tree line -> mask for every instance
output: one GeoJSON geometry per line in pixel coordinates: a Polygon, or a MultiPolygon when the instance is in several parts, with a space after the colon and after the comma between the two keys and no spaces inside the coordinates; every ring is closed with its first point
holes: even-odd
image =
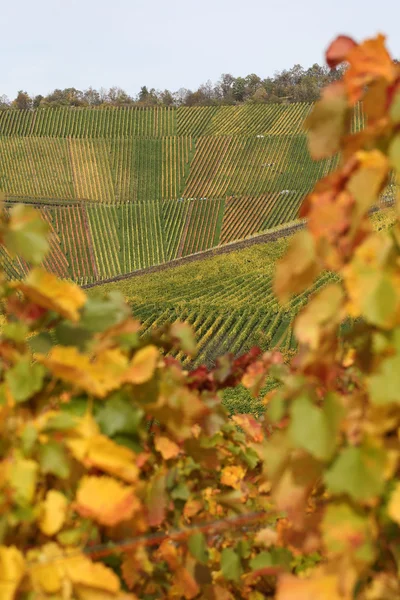
{"type": "Polygon", "coordinates": [[[263,79],[254,73],[243,77],[235,77],[230,74],[223,74],[215,84],[209,80],[201,85],[194,91],[186,88],[181,88],[174,92],[167,89],[160,91],[143,85],[136,96],[129,95],[124,89],[117,87],[95,89],[91,87],[83,91],[74,88],[56,89],[46,95],[32,95],[21,89],[13,100],[4,95],[0,95],[0,109],[31,109],[51,107],[132,106],[197,106],[230,105],[249,103],[276,103],[313,102],[319,98],[321,89],[341,77],[343,73],[343,66],[333,70],[316,63],[306,70],[298,63],[288,70],[277,71],[273,76],[263,79]]]}

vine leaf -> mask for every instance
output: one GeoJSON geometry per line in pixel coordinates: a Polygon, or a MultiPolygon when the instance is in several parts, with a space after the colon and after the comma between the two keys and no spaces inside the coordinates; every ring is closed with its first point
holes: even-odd
{"type": "Polygon", "coordinates": [[[108,526],[112,526],[126,520],[130,519],[139,508],[140,504],[134,494],[134,489],[130,486],[126,486],[120,483],[115,479],[111,477],[84,476],[81,480],[76,497],[75,507],[78,513],[85,517],[93,519],[99,523],[108,526]]]}
{"type": "Polygon", "coordinates": [[[65,496],[57,490],[49,490],[47,493],[41,508],[42,512],[39,524],[41,531],[48,536],[53,536],[61,529],[65,521],[68,506],[68,502],[65,496]]]}
{"type": "Polygon", "coordinates": [[[60,280],[54,275],[38,267],[31,270],[26,278],[23,282],[13,282],[12,286],[24,293],[24,295],[37,305],[41,307],[55,312],[74,322],[79,320],[79,311],[86,302],[86,295],[82,289],[76,284],[60,280]]]}

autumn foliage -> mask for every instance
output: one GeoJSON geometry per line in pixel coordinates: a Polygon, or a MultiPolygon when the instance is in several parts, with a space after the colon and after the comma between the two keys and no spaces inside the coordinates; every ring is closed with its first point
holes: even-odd
{"type": "Polygon", "coordinates": [[[307,121],[312,156],[317,160],[341,152],[340,168],[319,182],[303,204],[302,216],[307,217],[308,229],[296,235],[277,269],[275,291],[283,301],[307,288],[322,270],[333,270],[339,279],[313,296],[294,324],[300,350],[290,366],[276,353],[251,352],[243,358],[221,357],[214,368],[187,373],[168,353],[176,347],[192,355],[196,349],[189,327],[176,323],[141,338],[139,325],[119,294],[89,298],[79,287],[45,272],[40,265],[47,251],[46,228],[31,208],[17,206],[3,216],[0,235],[6,249],[34,265],[24,282],[0,282],[4,318],[0,346],[1,375],[0,552],[0,598],[6,600],[113,600],[175,598],[215,600],[276,598],[280,600],[339,599],[387,600],[399,598],[400,486],[400,225],[376,234],[367,216],[393,172],[400,172],[400,70],[387,53],[382,35],[359,45],[345,36],[335,40],[326,53],[330,66],[348,62],[343,80],[328,87],[307,121]],[[265,415],[261,421],[248,414],[229,418],[221,404],[220,390],[242,383],[257,395],[270,374],[282,384],[265,398],[265,415]],[[351,107],[362,99],[369,121],[364,131],[350,135],[351,107]],[[353,319],[351,334],[339,339],[339,326],[345,320],[353,319]]]}

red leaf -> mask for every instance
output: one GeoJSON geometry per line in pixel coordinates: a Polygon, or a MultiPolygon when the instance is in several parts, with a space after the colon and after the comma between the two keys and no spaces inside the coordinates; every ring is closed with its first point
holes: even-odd
{"type": "Polygon", "coordinates": [[[331,43],[326,52],[326,61],[330,68],[334,68],[346,60],[349,51],[357,45],[355,41],[351,38],[347,36],[340,35],[331,43]]]}

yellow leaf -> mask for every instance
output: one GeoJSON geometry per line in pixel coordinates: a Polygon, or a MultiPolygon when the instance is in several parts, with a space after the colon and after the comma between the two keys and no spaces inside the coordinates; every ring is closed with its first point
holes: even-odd
{"type": "Polygon", "coordinates": [[[34,268],[30,272],[24,282],[16,282],[12,285],[22,291],[27,298],[42,307],[52,310],[68,319],[75,321],[79,321],[79,309],[82,308],[86,301],[86,295],[80,287],[75,284],[60,280],[54,275],[40,268],[34,268]]]}
{"type": "Polygon", "coordinates": [[[90,559],[81,555],[77,557],[69,557],[64,564],[67,577],[71,580],[73,584],[80,584],[91,588],[95,588],[115,594],[120,590],[120,585],[118,577],[112,570],[101,563],[93,563],[90,559]]]}
{"type": "Polygon", "coordinates": [[[120,580],[113,571],[101,563],[95,563],[81,553],[77,553],[75,549],[65,550],[53,543],[49,543],[38,550],[34,550],[27,555],[31,562],[30,571],[33,588],[41,590],[49,594],[56,594],[67,589],[79,598],[110,600],[121,600],[125,597],[120,591],[120,580]],[[88,594],[81,596],[81,590],[88,594]]]}
{"type": "Polygon", "coordinates": [[[392,520],[396,522],[400,526],[400,483],[397,483],[395,488],[391,496],[388,506],[388,513],[392,520]]]}
{"type": "Polygon", "coordinates": [[[61,591],[63,582],[64,572],[62,566],[64,553],[56,543],[48,543],[41,547],[28,552],[27,557],[29,564],[30,562],[29,570],[32,586],[35,590],[38,588],[49,594],[54,594],[61,591]]]}
{"type": "Polygon", "coordinates": [[[16,592],[25,573],[25,561],[21,552],[14,546],[7,547],[3,546],[0,546],[0,596],[1,600],[14,600],[16,592]]]}
{"type": "Polygon", "coordinates": [[[48,356],[38,355],[35,357],[48,368],[52,372],[54,376],[72,385],[77,388],[99,397],[103,397],[110,391],[119,387],[121,383],[121,378],[127,366],[127,358],[117,349],[104,351],[99,355],[92,357],[81,353],[74,347],[63,347],[57,346],[52,348],[48,356]]]}
{"type": "Polygon", "coordinates": [[[178,445],[174,442],[168,438],[163,436],[161,436],[156,438],[155,442],[155,446],[157,450],[162,456],[166,460],[171,458],[175,458],[180,453],[180,449],[178,445]]]}
{"type": "Polygon", "coordinates": [[[117,524],[122,521],[130,519],[140,506],[139,502],[135,496],[132,487],[123,485],[111,477],[86,476],[82,478],[76,497],[76,509],[82,516],[93,519],[102,524],[108,526],[112,526],[117,524]]]}
{"type": "Polygon", "coordinates": [[[86,466],[93,466],[108,473],[119,477],[130,483],[136,482],[138,476],[138,468],[136,464],[136,456],[134,452],[128,448],[120,445],[103,435],[98,435],[89,441],[85,462],[86,466]]]}
{"type": "Polygon", "coordinates": [[[389,171],[389,160],[383,153],[375,149],[369,152],[360,151],[355,154],[359,162],[359,167],[352,175],[348,183],[347,188],[355,198],[357,207],[357,216],[362,217],[376,201],[385,184],[389,171]]]}
{"type": "Polygon", "coordinates": [[[77,427],[69,433],[65,443],[75,458],[87,467],[95,467],[108,473],[119,477],[130,483],[136,482],[138,475],[138,468],[136,464],[136,455],[133,451],[126,447],[118,444],[106,436],[102,435],[92,415],[88,413],[78,422],[77,427]]]}
{"type": "Polygon", "coordinates": [[[240,484],[245,474],[245,470],[240,466],[227,466],[222,470],[221,479],[221,483],[235,489],[240,489],[240,484]]]}
{"type": "Polygon", "coordinates": [[[10,484],[14,491],[15,495],[15,501],[23,503],[32,502],[35,494],[37,481],[38,465],[35,461],[28,459],[17,458],[10,464],[8,476],[10,484]]]}
{"type": "Polygon", "coordinates": [[[337,326],[340,322],[342,318],[342,307],[344,299],[344,294],[339,284],[329,284],[320,291],[313,295],[307,305],[296,319],[294,328],[297,339],[300,343],[309,345],[312,350],[316,350],[324,340],[326,332],[337,326]]]}
{"type": "Polygon", "coordinates": [[[83,462],[88,451],[90,440],[101,433],[98,426],[92,415],[88,411],[78,422],[78,423],[74,430],[70,432],[66,444],[74,456],[78,461],[83,462]]]}
{"type": "Polygon", "coordinates": [[[44,535],[51,536],[59,532],[65,521],[68,504],[66,497],[60,492],[56,490],[48,490],[45,500],[42,505],[42,513],[39,526],[44,535]]]}
{"type": "Polygon", "coordinates": [[[158,349],[154,345],[149,345],[136,352],[131,362],[127,371],[122,378],[124,382],[136,384],[142,384],[150,380],[153,375],[157,365],[157,361],[159,360],[160,356],[158,349]]]}
{"type": "Polygon", "coordinates": [[[274,284],[274,292],[282,303],[287,302],[293,294],[301,292],[312,284],[314,280],[319,273],[320,269],[317,262],[317,252],[314,240],[310,232],[304,230],[293,236],[290,241],[289,247],[286,253],[277,263],[274,284]]]}

